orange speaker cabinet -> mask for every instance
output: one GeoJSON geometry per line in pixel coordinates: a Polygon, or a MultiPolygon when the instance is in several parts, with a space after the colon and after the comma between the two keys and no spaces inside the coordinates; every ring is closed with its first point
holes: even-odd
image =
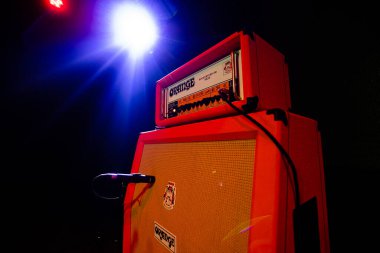
{"type": "MultiPolygon", "coordinates": [[[[228,117],[145,132],[140,134],[131,172],[147,174],[155,176],[157,181],[152,185],[142,184],[128,184],[124,202],[123,253],[159,253],[176,252],[180,253],[267,252],[295,252],[296,245],[294,233],[293,214],[295,203],[293,177],[285,160],[277,148],[265,134],[243,116],[228,117]]],[[[328,230],[323,166],[319,132],[315,121],[292,113],[287,114],[288,126],[263,111],[249,114],[268,129],[287,151],[292,158],[297,169],[301,204],[314,200],[316,207],[315,216],[318,241],[318,252],[329,252],[328,230]]]]}

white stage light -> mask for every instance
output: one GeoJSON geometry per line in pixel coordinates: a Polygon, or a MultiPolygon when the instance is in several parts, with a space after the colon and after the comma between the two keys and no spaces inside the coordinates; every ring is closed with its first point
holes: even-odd
{"type": "Polygon", "coordinates": [[[157,28],[152,16],[148,12],[143,6],[136,4],[127,3],[129,4],[120,5],[116,6],[113,16],[113,23],[112,23],[114,35],[114,43],[119,46],[127,48],[133,55],[139,55],[150,49],[154,44],[157,38],[157,28]]]}

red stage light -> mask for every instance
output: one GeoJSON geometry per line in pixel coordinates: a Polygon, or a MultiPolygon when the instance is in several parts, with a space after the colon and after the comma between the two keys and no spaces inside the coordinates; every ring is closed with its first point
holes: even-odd
{"type": "Polygon", "coordinates": [[[70,1],[69,2],[66,0],[44,0],[44,3],[45,7],[51,11],[62,13],[63,12],[67,12],[70,1]]]}
{"type": "Polygon", "coordinates": [[[49,3],[53,6],[57,8],[61,8],[63,5],[63,1],[61,0],[49,0],[49,3]]]}

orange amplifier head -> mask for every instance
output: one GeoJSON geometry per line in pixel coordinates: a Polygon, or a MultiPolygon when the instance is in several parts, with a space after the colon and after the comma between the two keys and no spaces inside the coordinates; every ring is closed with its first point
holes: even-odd
{"type": "Polygon", "coordinates": [[[218,90],[222,88],[228,89],[235,100],[235,105],[239,107],[246,103],[249,97],[258,97],[258,110],[265,109],[278,108],[288,111],[291,105],[290,100],[287,65],[283,55],[257,35],[252,33],[237,32],[217,44],[156,82],[156,103],[155,122],[158,127],[163,127],[203,120],[237,113],[219,97],[218,90]]]}

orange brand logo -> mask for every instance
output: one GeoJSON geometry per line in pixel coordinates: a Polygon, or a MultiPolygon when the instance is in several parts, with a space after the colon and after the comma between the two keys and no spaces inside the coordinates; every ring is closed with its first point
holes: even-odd
{"type": "Polygon", "coordinates": [[[169,210],[173,209],[175,204],[176,192],[175,183],[169,181],[165,188],[164,194],[163,197],[163,206],[168,210],[169,210]]]}

